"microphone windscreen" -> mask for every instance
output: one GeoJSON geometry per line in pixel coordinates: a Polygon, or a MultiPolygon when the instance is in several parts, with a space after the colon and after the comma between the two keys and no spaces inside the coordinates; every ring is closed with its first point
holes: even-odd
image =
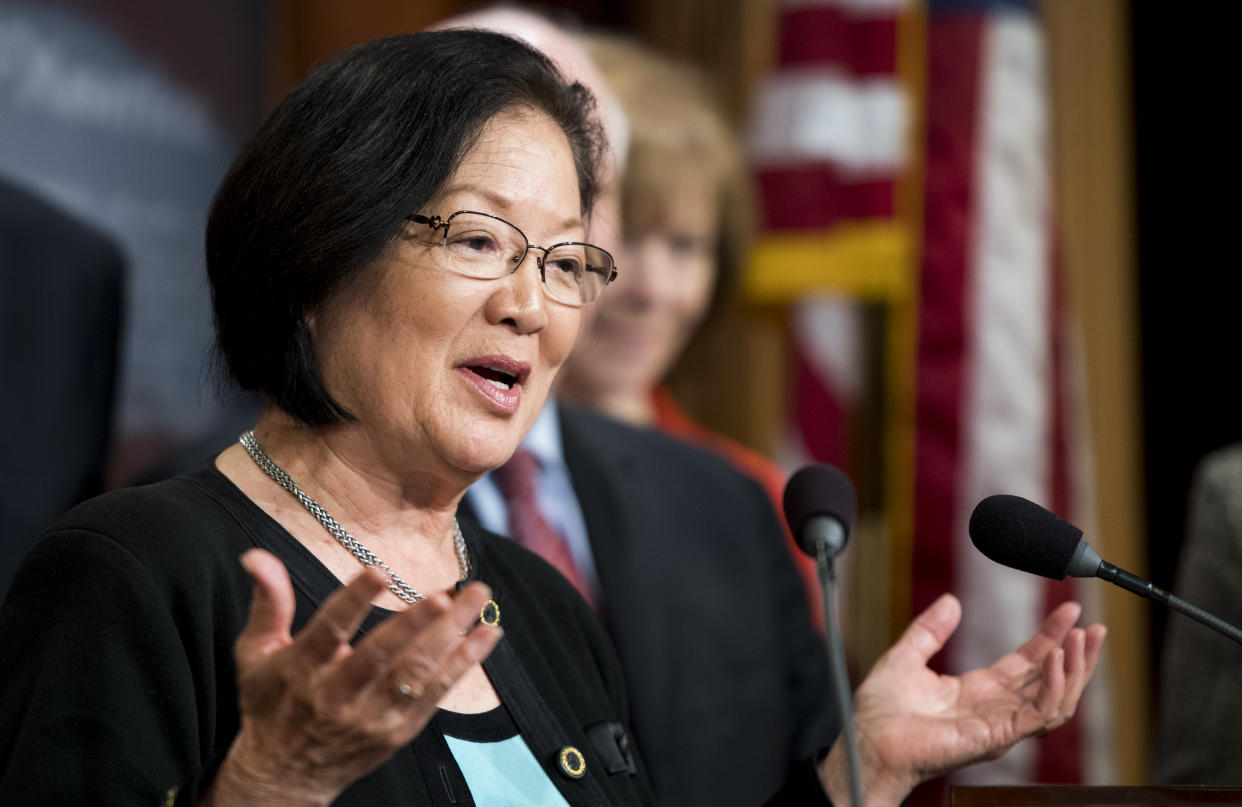
{"type": "Polygon", "coordinates": [[[969,529],[971,540],[979,551],[993,561],[1018,570],[1058,580],[1065,579],[1083,532],[1040,505],[1018,496],[1002,494],[986,497],[976,506],[970,518],[969,529]]]}
{"type": "Polygon", "coordinates": [[[783,508],[787,523],[795,537],[799,537],[808,519],[817,516],[829,516],[840,522],[848,535],[857,512],[857,499],[854,486],[846,474],[834,466],[826,464],[813,464],[805,466],[794,473],[787,483],[783,494],[783,508]]]}

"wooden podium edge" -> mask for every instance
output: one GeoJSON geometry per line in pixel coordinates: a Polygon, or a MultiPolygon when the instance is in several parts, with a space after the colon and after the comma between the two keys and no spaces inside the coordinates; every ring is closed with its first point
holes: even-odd
{"type": "Polygon", "coordinates": [[[1193,786],[1020,786],[956,786],[949,789],[949,807],[1025,807],[1039,805],[1074,805],[1078,807],[1132,805],[1179,805],[1224,804],[1242,805],[1242,788],[1193,786]]]}

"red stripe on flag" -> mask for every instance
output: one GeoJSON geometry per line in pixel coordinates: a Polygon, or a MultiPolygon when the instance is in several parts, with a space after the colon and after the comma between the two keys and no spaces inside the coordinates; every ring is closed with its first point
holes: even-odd
{"type": "Polygon", "coordinates": [[[978,74],[983,22],[976,18],[950,18],[930,21],[928,38],[927,135],[924,256],[921,277],[917,379],[915,508],[918,531],[913,549],[912,605],[916,614],[953,586],[953,538],[960,449],[959,418],[962,404],[969,259],[973,240],[974,168],[979,78],[978,74]]]}
{"type": "Polygon", "coordinates": [[[891,179],[875,179],[877,180],[855,182],[850,187],[851,215],[861,218],[875,217],[880,218],[892,218],[895,213],[895,181],[891,179]]]}
{"type": "Polygon", "coordinates": [[[892,17],[859,18],[848,14],[838,7],[821,6],[795,9],[784,13],[780,20],[778,64],[782,67],[836,65],[857,76],[891,75],[897,70],[897,20],[892,17]]]}
{"type": "Polygon", "coordinates": [[[845,214],[845,195],[833,166],[827,162],[812,165],[784,168],[766,168],[758,171],[757,182],[762,201],[765,229],[770,230],[809,230],[825,228],[845,214]]]}
{"type": "Polygon", "coordinates": [[[1065,263],[1059,233],[1054,222],[1049,221],[1049,304],[1046,327],[1049,338],[1050,380],[1047,390],[1052,418],[1048,489],[1049,493],[1049,506],[1057,513],[1069,514],[1073,506],[1070,493],[1069,430],[1067,424],[1067,412],[1071,407],[1066,395],[1071,394],[1070,377],[1066,359],[1065,263]]]}
{"type": "Polygon", "coordinates": [[[890,178],[861,181],[846,181],[833,163],[817,162],[787,167],[765,167],[757,173],[757,180],[763,203],[764,225],[767,230],[826,230],[840,220],[863,218],[891,218],[894,207],[895,182],[890,178]]]}
{"type": "Polygon", "coordinates": [[[794,344],[794,385],[793,396],[795,421],[802,441],[807,452],[814,461],[831,463],[843,468],[850,468],[850,441],[848,425],[853,422],[852,414],[836,392],[830,388],[831,379],[822,379],[818,369],[810,363],[805,353],[806,347],[799,342],[794,344]]]}

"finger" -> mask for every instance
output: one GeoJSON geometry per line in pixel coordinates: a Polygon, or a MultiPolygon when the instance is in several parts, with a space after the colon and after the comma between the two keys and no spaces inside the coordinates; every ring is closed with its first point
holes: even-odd
{"type": "Polygon", "coordinates": [[[916,617],[893,647],[890,653],[914,653],[924,664],[941,649],[955,630],[961,619],[961,605],[953,595],[947,593],[942,595],[925,610],[916,617]]]}
{"type": "Polygon", "coordinates": [[[253,590],[249,617],[235,644],[235,655],[239,669],[245,669],[293,642],[290,632],[295,607],[292,586],[286,569],[274,555],[262,549],[252,549],[241,555],[240,562],[253,580],[253,590]]]}
{"type": "Polygon", "coordinates": [[[484,584],[476,583],[464,588],[456,594],[447,612],[411,641],[396,666],[417,676],[429,675],[439,668],[450,653],[456,649],[478,623],[481,609],[490,596],[490,590],[484,584]]]}
{"type": "Polygon", "coordinates": [[[1043,682],[1035,701],[1036,714],[1032,716],[1032,724],[1018,728],[1023,735],[1038,731],[1046,731],[1060,724],[1064,719],[1061,709],[1065,694],[1066,682],[1064,666],[1065,660],[1065,650],[1059,647],[1046,654],[1043,665],[1043,682]]]}
{"type": "Polygon", "coordinates": [[[1039,631],[1019,648],[1016,654],[1038,670],[1047,656],[1053,649],[1061,646],[1066,636],[1073,627],[1081,612],[1081,607],[1077,602],[1067,601],[1056,608],[1044,619],[1039,631]]]}
{"type": "Polygon", "coordinates": [[[354,690],[364,687],[368,682],[386,685],[393,667],[401,667],[403,680],[412,682],[430,678],[461,643],[471,627],[478,622],[480,610],[491,594],[490,588],[480,583],[474,583],[465,587],[451,599],[447,595],[439,594],[388,620],[357,646],[353,655],[341,665],[338,679],[342,689],[354,690]]]}
{"type": "Polygon", "coordinates": [[[1061,645],[1080,614],[1081,608],[1077,603],[1067,602],[1061,604],[1046,617],[1037,633],[1015,651],[997,660],[989,669],[1003,680],[1011,689],[1024,690],[1038,687],[1043,678],[1042,666],[1047,654],[1061,645]]]}
{"type": "Polygon", "coordinates": [[[1085,653],[1086,631],[1080,628],[1075,628],[1067,635],[1063,648],[1065,655],[1064,665],[1066,684],[1060,711],[1067,720],[1075,711],[1085,683],[1085,653]]]}
{"type": "Polygon", "coordinates": [[[1089,680],[1094,673],[1099,660],[1103,645],[1107,635],[1107,630],[1105,626],[1100,624],[1094,624],[1087,628],[1085,646],[1085,677],[1089,680]]]}
{"type": "Polygon", "coordinates": [[[459,591],[448,612],[413,640],[390,672],[404,681],[418,681],[425,685],[436,681],[449,657],[458,650],[473,633],[470,629],[477,625],[481,608],[490,595],[490,590],[481,584],[473,584],[459,591]]]}
{"type": "MultiPolygon", "coordinates": [[[[1102,625],[1093,625],[1090,629],[1072,628],[1061,645],[1067,652],[1065,664],[1067,681],[1066,690],[1076,703],[1078,694],[1094,672],[1105,631],[1102,625]]],[[[1029,689],[1033,691],[1042,685],[1043,675],[1042,666],[1038,667],[1028,665],[1028,674],[1017,687],[1023,690],[1029,689]]]]}
{"type": "Polygon", "coordinates": [[[388,618],[355,646],[353,654],[342,662],[336,676],[337,688],[342,691],[356,692],[377,681],[384,680],[392,666],[408,651],[413,642],[435,623],[449,613],[453,602],[447,594],[439,593],[427,598],[388,618]]]}
{"type": "MultiPolygon", "coordinates": [[[[455,645],[454,649],[444,658],[437,669],[417,679],[421,695],[413,701],[421,700],[424,705],[437,703],[471,667],[485,659],[492,651],[503,636],[503,631],[499,626],[481,625],[455,645]]],[[[399,669],[395,674],[404,682],[410,683],[411,679],[404,677],[412,674],[399,669]]]]}
{"type": "Polygon", "coordinates": [[[304,628],[300,631],[294,642],[294,650],[297,660],[304,665],[311,666],[322,664],[333,659],[343,646],[348,645],[364,619],[369,614],[372,600],[385,586],[386,582],[377,571],[366,567],[347,584],[330,595],[304,628]]]}
{"type": "Polygon", "coordinates": [[[1105,632],[1102,625],[1094,625],[1086,630],[1076,629],[1067,639],[1066,649],[1067,653],[1067,689],[1065,703],[1062,710],[1068,719],[1076,710],[1082,694],[1095,669],[1105,632]]]}
{"type": "Polygon", "coordinates": [[[476,626],[480,625],[484,606],[492,598],[492,590],[486,585],[479,582],[473,582],[462,588],[455,599],[456,617],[458,624],[459,632],[470,633],[476,626]]]}
{"type": "Polygon", "coordinates": [[[1037,635],[1031,641],[1042,641],[1051,643],[1055,646],[1059,646],[1076,623],[1081,613],[1081,605],[1072,601],[1066,601],[1057,606],[1044,620],[1037,635]]]}

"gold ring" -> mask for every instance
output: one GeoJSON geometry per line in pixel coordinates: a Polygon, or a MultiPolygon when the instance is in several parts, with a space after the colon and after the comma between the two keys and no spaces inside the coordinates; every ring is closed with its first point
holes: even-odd
{"type": "Polygon", "coordinates": [[[420,682],[416,681],[409,683],[395,676],[390,681],[390,688],[393,693],[411,700],[419,700],[425,693],[425,686],[420,682]]]}

